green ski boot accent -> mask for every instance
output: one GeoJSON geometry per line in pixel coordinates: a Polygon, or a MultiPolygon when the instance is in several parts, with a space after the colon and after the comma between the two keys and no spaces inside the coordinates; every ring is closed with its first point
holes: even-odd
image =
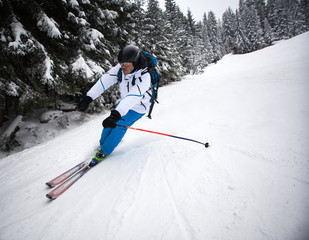
{"type": "Polygon", "coordinates": [[[100,162],[105,158],[106,158],[107,154],[106,156],[102,151],[103,150],[99,150],[95,155],[93,159],[91,161],[88,166],[90,168],[94,166],[100,162]]]}
{"type": "Polygon", "coordinates": [[[101,162],[104,158],[105,160],[106,155],[104,154],[102,150],[99,150],[94,157],[94,158],[97,162],[101,162]]]}

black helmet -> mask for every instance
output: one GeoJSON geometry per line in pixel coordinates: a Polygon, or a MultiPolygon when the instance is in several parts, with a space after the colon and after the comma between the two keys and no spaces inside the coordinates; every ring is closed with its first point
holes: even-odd
{"type": "Polygon", "coordinates": [[[118,62],[122,63],[125,62],[137,62],[137,61],[139,58],[140,52],[138,48],[134,46],[130,45],[128,45],[126,46],[120,50],[118,57],[118,62]]]}

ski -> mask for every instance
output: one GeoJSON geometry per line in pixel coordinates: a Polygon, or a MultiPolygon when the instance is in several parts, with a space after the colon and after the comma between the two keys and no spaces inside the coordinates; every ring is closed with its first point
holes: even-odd
{"type": "Polygon", "coordinates": [[[51,200],[53,200],[60,196],[62,194],[78,180],[92,168],[94,166],[86,165],[88,166],[84,166],[83,168],[70,178],[65,181],[55,188],[50,192],[47,194],[45,196],[51,200]]]}
{"type": "MultiPolygon", "coordinates": [[[[85,161],[77,165],[71,169],[55,178],[56,179],[64,174],[68,172],[72,173],[64,179],[66,180],[62,180],[60,184],[51,191],[46,196],[48,199],[53,200],[60,196],[62,194],[69,188],[78,180],[92,168],[100,162],[97,161],[93,158],[91,162],[87,163],[89,161],[85,161]]],[[[58,182],[60,181],[55,181],[58,182]]]]}
{"type": "Polygon", "coordinates": [[[89,161],[83,161],[67,171],[61,174],[55,178],[46,183],[47,186],[51,188],[56,187],[54,186],[58,185],[63,182],[69,178],[77,172],[83,168],[87,165],[89,161]]]}

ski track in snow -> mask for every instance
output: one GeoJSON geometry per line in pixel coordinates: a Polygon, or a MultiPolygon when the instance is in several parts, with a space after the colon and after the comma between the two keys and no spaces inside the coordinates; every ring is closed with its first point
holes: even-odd
{"type": "Polygon", "coordinates": [[[108,224],[107,239],[116,239],[118,232],[123,226],[126,218],[128,214],[127,213],[131,210],[136,199],[136,194],[137,194],[143,173],[149,159],[143,160],[139,159],[142,160],[133,167],[129,173],[128,177],[125,181],[123,186],[120,189],[121,194],[115,203],[115,205],[113,208],[113,214],[108,224]]]}
{"type": "Polygon", "coordinates": [[[166,167],[163,164],[162,159],[159,158],[161,163],[162,169],[162,174],[167,190],[168,194],[172,207],[171,207],[173,210],[178,223],[180,226],[182,234],[185,238],[186,239],[196,239],[192,237],[191,238],[190,233],[193,233],[192,228],[190,230],[190,226],[185,216],[182,212],[181,208],[177,206],[177,201],[173,193],[172,186],[173,185],[169,183],[168,179],[168,175],[166,171],[166,167]]]}
{"type": "Polygon", "coordinates": [[[100,239],[113,240],[236,240],[309,240],[309,147],[308,123],[309,119],[308,83],[309,67],[308,44],[309,32],[293,38],[259,51],[243,55],[228,55],[216,64],[208,66],[202,75],[185,77],[182,81],[160,88],[160,103],[154,108],[152,121],[144,118],[137,123],[135,127],[191,138],[211,144],[207,150],[199,144],[137,131],[129,130],[123,141],[109,157],[90,171],[54,202],[47,200],[44,195],[50,191],[44,183],[80,162],[93,156],[99,140],[102,120],[108,115],[103,114],[76,128],[71,130],[52,140],[11,155],[0,160],[0,240],[100,239]]]}

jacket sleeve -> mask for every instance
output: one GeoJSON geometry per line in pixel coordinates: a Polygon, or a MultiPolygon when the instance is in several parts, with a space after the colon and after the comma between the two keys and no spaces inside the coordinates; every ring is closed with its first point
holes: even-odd
{"type": "Polygon", "coordinates": [[[116,108],[116,109],[121,115],[122,116],[126,115],[129,110],[135,105],[140,103],[144,97],[144,96],[149,89],[151,85],[151,80],[150,75],[148,72],[138,77],[137,77],[135,85],[131,87],[129,91],[125,97],[120,101],[116,108]]]}
{"type": "Polygon", "coordinates": [[[120,68],[120,64],[117,64],[116,66],[110,69],[107,73],[103,74],[100,78],[87,93],[87,96],[91,97],[94,100],[98,97],[106,90],[113,85],[117,83],[118,79],[117,78],[117,74],[120,68]]]}

